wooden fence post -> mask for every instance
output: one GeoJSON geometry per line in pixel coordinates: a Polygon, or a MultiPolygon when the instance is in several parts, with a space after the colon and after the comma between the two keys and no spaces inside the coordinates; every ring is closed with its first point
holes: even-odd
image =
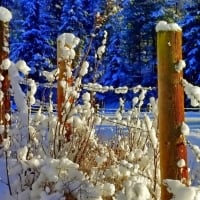
{"type": "MultiPolygon", "coordinates": [[[[0,89],[2,93],[2,97],[3,96],[0,101],[0,125],[3,126],[4,130],[2,134],[4,135],[0,135],[1,139],[2,141],[2,139],[7,137],[7,129],[11,122],[10,117],[10,90],[9,92],[10,86],[10,80],[8,74],[8,69],[2,69],[2,67],[0,67],[0,74],[2,78],[0,81],[0,89]]],[[[0,65],[2,65],[2,63],[8,56],[9,51],[8,47],[9,27],[9,22],[6,20],[2,21],[0,21],[0,65]]],[[[9,14],[11,15],[8,10],[2,7],[1,8],[0,12],[2,12],[6,15],[7,14],[9,19],[9,14]]]]}
{"type": "Polygon", "coordinates": [[[182,84],[182,80],[183,74],[181,69],[179,72],[175,70],[175,66],[177,66],[182,59],[182,32],[179,26],[175,24],[163,24],[159,28],[159,23],[157,26],[157,48],[158,70],[158,96],[159,118],[159,131],[160,153],[160,159],[161,179],[162,183],[161,190],[161,200],[171,200],[172,195],[167,192],[166,188],[163,184],[163,180],[168,179],[180,180],[183,183],[187,185],[188,183],[187,153],[186,143],[184,136],[181,132],[181,127],[184,120],[184,92],[182,84]],[[184,161],[185,165],[181,167],[177,164],[180,160],[184,161]]]}
{"type": "Polygon", "coordinates": [[[63,119],[63,116],[67,115],[67,114],[71,108],[74,102],[74,97],[70,94],[66,97],[67,92],[71,92],[74,79],[72,75],[72,69],[73,61],[75,58],[76,53],[74,49],[78,44],[79,42],[79,38],[75,37],[72,33],[63,33],[58,37],[57,42],[57,66],[59,71],[58,74],[57,98],[57,104],[58,118],[59,122],[63,124],[65,128],[66,132],[65,136],[68,142],[70,140],[70,136],[72,132],[72,129],[71,124],[66,122],[66,119],[63,119]],[[68,107],[69,110],[66,110],[66,107],[68,107]]]}
{"type": "Polygon", "coordinates": [[[62,116],[63,108],[65,100],[64,94],[64,90],[60,83],[60,81],[65,81],[67,83],[66,77],[65,72],[66,74],[66,63],[64,58],[62,58],[62,49],[60,44],[61,42],[58,37],[57,44],[57,67],[59,71],[58,76],[57,94],[57,106],[58,118],[59,122],[62,122],[62,116]]]}

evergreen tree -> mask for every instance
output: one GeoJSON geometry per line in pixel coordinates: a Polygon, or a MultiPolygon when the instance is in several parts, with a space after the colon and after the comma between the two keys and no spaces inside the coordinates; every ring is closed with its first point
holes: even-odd
{"type": "MultiPolygon", "coordinates": [[[[123,9],[115,16],[110,20],[107,26],[109,33],[110,37],[108,43],[106,58],[106,67],[105,74],[102,79],[105,84],[114,85],[115,87],[122,86],[127,86],[130,88],[139,84],[141,84],[144,86],[155,86],[157,82],[156,79],[156,37],[155,28],[157,21],[165,14],[161,6],[162,1],[158,2],[146,0],[147,1],[134,0],[136,1],[123,1],[122,5],[123,9]]],[[[125,97],[130,103],[134,94],[129,93],[125,97]]]]}
{"type": "Polygon", "coordinates": [[[94,1],[92,4],[91,1],[85,0],[64,0],[62,11],[61,20],[62,22],[59,30],[61,33],[64,32],[70,32],[74,34],[78,37],[80,38],[87,37],[90,33],[94,23],[93,9],[90,8],[93,7],[94,1]]]}
{"type": "Polygon", "coordinates": [[[45,70],[50,68],[54,66],[53,65],[51,61],[52,56],[55,56],[55,51],[53,47],[49,44],[49,35],[48,37],[45,31],[46,31],[46,27],[45,26],[45,30],[41,22],[43,22],[40,17],[41,15],[41,8],[43,8],[43,2],[42,2],[38,0],[34,0],[30,1],[23,0],[19,3],[21,3],[21,9],[22,7],[24,21],[21,28],[22,28],[23,32],[20,37],[19,43],[13,43],[12,46],[11,58],[15,61],[19,60],[20,59],[25,60],[27,63],[31,68],[30,76],[38,80],[40,76],[41,71],[45,69],[45,70]]]}
{"type": "Polygon", "coordinates": [[[196,2],[195,4],[189,4],[186,8],[187,13],[182,22],[183,26],[183,48],[184,58],[186,62],[185,76],[188,81],[194,84],[200,85],[200,25],[200,2],[196,2]]]}

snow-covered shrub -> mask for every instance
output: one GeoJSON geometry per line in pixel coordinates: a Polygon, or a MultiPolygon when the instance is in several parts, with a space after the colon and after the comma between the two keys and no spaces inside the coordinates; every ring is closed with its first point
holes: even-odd
{"type": "MultiPolygon", "coordinates": [[[[116,132],[112,140],[106,141],[100,139],[96,133],[96,127],[100,125],[103,121],[109,120],[104,114],[98,111],[98,105],[93,103],[93,93],[100,91],[104,92],[110,90],[117,93],[127,93],[127,87],[120,88],[104,87],[95,83],[82,86],[82,77],[87,72],[88,62],[84,61],[80,73],[72,85],[66,87],[65,82],[61,82],[65,95],[66,100],[63,105],[62,120],[58,120],[57,114],[53,112],[53,105],[51,99],[48,105],[45,105],[46,109],[41,105],[36,113],[30,114],[31,110],[31,106],[37,102],[34,97],[37,87],[33,79],[26,79],[26,71],[21,70],[22,66],[27,66],[21,61],[16,64],[12,63],[9,70],[14,97],[18,110],[18,115],[11,115],[13,123],[8,133],[8,138],[3,140],[4,152],[7,160],[9,160],[6,165],[7,169],[8,184],[10,188],[10,194],[13,198],[28,199],[36,200],[37,199],[45,200],[49,199],[72,199],[76,200],[93,199],[99,200],[116,199],[152,199],[159,195],[159,187],[157,183],[159,177],[158,168],[158,142],[156,138],[156,132],[157,126],[156,119],[157,115],[153,111],[151,119],[147,114],[143,115],[140,110],[145,97],[146,89],[141,87],[134,88],[138,92],[138,98],[133,100],[133,106],[131,110],[127,111],[124,110],[124,100],[120,98],[120,106],[116,113],[115,120],[111,121],[112,126],[116,126],[120,133],[116,132]],[[23,79],[19,74],[19,70],[25,74],[25,79],[29,89],[25,94],[21,88],[20,83],[24,83],[23,79]],[[73,97],[73,101],[69,101],[69,97],[73,97]],[[21,62],[21,68],[18,66],[21,62]]],[[[51,85],[58,72],[52,71],[53,72],[44,73],[51,85]]],[[[156,111],[156,101],[152,98],[150,102],[152,110],[156,111]]]]}
{"type": "Polygon", "coordinates": [[[191,100],[191,104],[193,107],[197,107],[200,106],[200,87],[192,85],[192,84],[187,82],[187,80],[183,79],[182,83],[183,83],[185,93],[190,100],[191,100]]]}

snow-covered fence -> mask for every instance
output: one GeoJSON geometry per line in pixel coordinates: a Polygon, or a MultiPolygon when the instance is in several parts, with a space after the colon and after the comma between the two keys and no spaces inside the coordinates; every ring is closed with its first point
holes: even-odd
{"type": "Polygon", "coordinates": [[[1,136],[2,137],[7,137],[7,129],[10,123],[10,94],[9,90],[10,86],[10,82],[8,74],[8,68],[10,64],[9,60],[8,59],[7,60],[9,51],[8,47],[9,27],[8,29],[9,23],[9,22],[12,17],[11,13],[5,8],[4,7],[0,7],[0,125],[4,125],[4,131],[1,136]]]}
{"type": "MultiPolygon", "coordinates": [[[[180,27],[176,24],[168,24],[164,21],[160,21],[156,27],[157,31],[157,42],[158,64],[158,95],[159,119],[160,157],[161,179],[162,183],[167,179],[180,180],[184,184],[188,185],[187,151],[186,142],[184,133],[187,128],[184,122],[184,90],[182,82],[183,78],[182,70],[186,65],[182,59],[182,31],[180,27]]],[[[168,193],[166,188],[164,184],[162,184],[161,189],[161,200],[167,200],[171,199],[171,194],[168,193]]]]}

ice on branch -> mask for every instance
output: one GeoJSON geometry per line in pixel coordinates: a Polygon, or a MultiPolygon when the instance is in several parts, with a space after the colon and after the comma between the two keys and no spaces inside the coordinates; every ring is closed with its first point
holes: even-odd
{"type": "Polygon", "coordinates": [[[181,126],[181,133],[186,136],[189,135],[190,131],[189,127],[184,121],[181,126]]]}
{"type": "Polygon", "coordinates": [[[99,59],[101,59],[104,53],[105,53],[107,40],[107,35],[108,35],[107,31],[104,31],[104,37],[102,41],[102,45],[99,47],[98,47],[97,51],[97,55],[99,59]]]}
{"type": "Polygon", "coordinates": [[[102,56],[105,52],[106,47],[107,46],[103,45],[99,47],[98,46],[97,53],[98,57],[100,60],[102,56]]]}
{"type": "Polygon", "coordinates": [[[48,81],[49,82],[51,83],[55,81],[57,75],[59,70],[59,68],[56,69],[50,72],[48,71],[43,71],[42,74],[48,81]]]}
{"type": "Polygon", "coordinates": [[[27,82],[30,88],[30,91],[28,93],[29,104],[31,105],[35,104],[36,99],[35,98],[34,96],[37,90],[37,87],[35,81],[32,79],[28,79],[27,82]]]}
{"type": "Polygon", "coordinates": [[[0,69],[4,70],[8,70],[11,65],[11,63],[10,59],[7,58],[3,60],[1,66],[0,64],[0,69]]]}
{"type": "Polygon", "coordinates": [[[134,106],[139,102],[139,98],[138,97],[134,97],[132,100],[132,107],[136,107],[134,106]]]}
{"type": "Polygon", "coordinates": [[[90,83],[82,85],[84,86],[84,89],[86,89],[90,91],[100,92],[103,93],[109,91],[113,91],[113,86],[103,86],[97,83],[90,83]]]}
{"type": "Polygon", "coordinates": [[[88,73],[89,63],[86,61],[84,61],[81,67],[80,74],[80,76],[83,76],[87,74],[88,73]]]}
{"type": "Polygon", "coordinates": [[[188,142],[189,146],[195,155],[196,157],[196,161],[199,162],[200,162],[200,148],[196,145],[191,144],[188,140],[188,142]]]}
{"type": "Polygon", "coordinates": [[[30,66],[29,68],[24,60],[19,60],[16,64],[17,69],[25,75],[28,75],[29,71],[31,71],[30,66]]]}
{"type": "Polygon", "coordinates": [[[152,126],[153,124],[149,116],[145,114],[144,117],[147,129],[147,130],[149,133],[150,138],[154,149],[156,149],[156,148],[158,144],[158,140],[156,135],[156,131],[154,127],[152,126]]]}
{"type": "Polygon", "coordinates": [[[175,69],[178,73],[182,71],[184,67],[185,69],[186,65],[186,64],[184,60],[179,60],[178,64],[175,65],[175,69]]]}
{"type": "Polygon", "coordinates": [[[165,31],[175,31],[179,32],[183,30],[181,28],[178,24],[174,23],[169,23],[169,24],[165,21],[160,21],[156,26],[156,32],[165,31]]]}
{"type": "Polygon", "coordinates": [[[126,94],[128,90],[128,87],[126,86],[122,86],[124,87],[119,87],[115,89],[115,93],[118,94],[126,94]]]}
{"type": "Polygon", "coordinates": [[[200,87],[192,85],[191,83],[188,83],[185,79],[182,81],[185,93],[187,96],[191,101],[191,105],[194,107],[200,106],[200,87]]]}
{"type": "Polygon", "coordinates": [[[12,13],[7,9],[3,7],[0,7],[0,21],[5,22],[9,22],[12,18],[12,13]]]}

